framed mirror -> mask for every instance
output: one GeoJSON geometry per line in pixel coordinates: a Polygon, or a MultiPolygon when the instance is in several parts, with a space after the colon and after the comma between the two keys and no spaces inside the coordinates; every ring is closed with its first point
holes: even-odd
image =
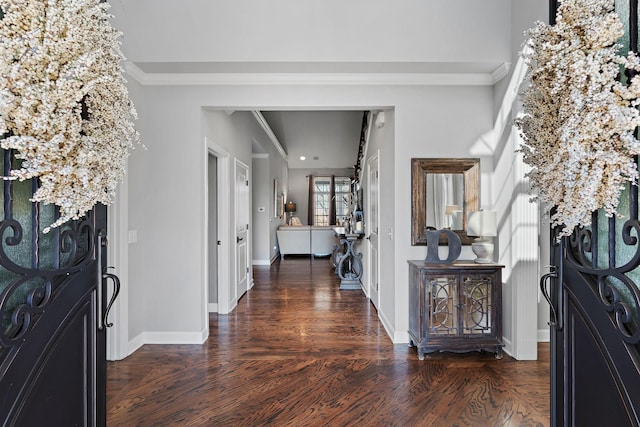
{"type": "MultiPolygon", "coordinates": [[[[426,245],[426,235],[425,230],[449,229],[455,232],[460,238],[463,245],[471,245],[473,238],[466,235],[466,223],[468,213],[480,209],[479,198],[480,160],[476,158],[413,158],[411,162],[412,184],[412,245],[426,245]]],[[[445,240],[440,244],[446,244],[445,240]]]]}

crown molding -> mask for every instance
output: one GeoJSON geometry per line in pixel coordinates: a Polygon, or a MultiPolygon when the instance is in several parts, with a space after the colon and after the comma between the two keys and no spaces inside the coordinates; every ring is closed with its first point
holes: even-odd
{"type": "Polygon", "coordinates": [[[163,86],[220,85],[224,86],[237,85],[374,85],[427,86],[492,86],[508,74],[510,67],[510,63],[503,63],[491,72],[457,72],[445,73],[441,72],[433,73],[428,72],[420,73],[276,73],[146,73],[133,63],[125,62],[125,71],[140,84],[147,86],[163,86]]]}
{"type": "Polygon", "coordinates": [[[495,84],[497,83],[501,80],[508,75],[509,72],[511,67],[511,63],[507,62],[500,64],[495,70],[491,72],[491,76],[493,83],[491,84],[495,84]]]}
{"type": "Polygon", "coordinates": [[[264,117],[260,111],[254,110],[253,109],[252,113],[258,123],[262,128],[278,152],[285,161],[289,160],[288,159],[288,155],[269,125],[264,117]]]}

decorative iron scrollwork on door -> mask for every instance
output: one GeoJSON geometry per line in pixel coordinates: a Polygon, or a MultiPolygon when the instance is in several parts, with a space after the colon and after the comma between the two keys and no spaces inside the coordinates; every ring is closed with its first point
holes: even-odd
{"type": "MultiPolygon", "coordinates": [[[[27,181],[4,181],[2,191],[2,210],[0,224],[0,350],[12,347],[25,340],[38,317],[55,298],[57,287],[71,276],[84,268],[95,256],[95,234],[92,211],[84,219],[68,223],[45,234],[41,230],[58,218],[57,209],[52,206],[29,201],[37,189],[37,180],[27,181]]],[[[10,150],[2,150],[3,162],[2,173],[5,177],[17,161],[10,150]]]]}
{"type": "MultiPolygon", "coordinates": [[[[638,186],[627,184],[620,194],[620,203],[617,216],[607,217],[602,211],[594,212],[591,226],[574,232],[564,243],[564,262],[569,263],[588,278],[599,298],[603,309],[607,311],[612,322],[626,343],[634,345],[640,344],[640,291],[638,287],[640,283],[640,223],[638,219],[638,186]]],[[[619,41],[622,46],[621,51],[638,53],[638,1],[615,1],[615,8],[625,28],[624,35],[619,41]]],[[[619,76],[628,83],[638,71],[627,69],[619,76]]],[[[553,17],[557,6],[556,2],[550,2],[553,17]]],[[[634,132],[637,138],[638,129],[634,132]]],[[[638,162],[637,155],[635,161],[637,166],[638,162]]]]}
{"type": "Polygon", "coordinates": [[[638,239],[640,235],[640,223],[638,219],[638,211],[637,186],[632,186],[628,190],[629,210],[623,223],[615,217],[606,218],[601,212],[594,212],[592,226],[576,232],[567,240],[565,262],[569,263],[586,276],[591,278],[590,282],[599,296],[603,308],[608,312],[622,339],[629,344],[640,344],[640,291],[637,286],[640,281],[640,245],[638,239]]]}

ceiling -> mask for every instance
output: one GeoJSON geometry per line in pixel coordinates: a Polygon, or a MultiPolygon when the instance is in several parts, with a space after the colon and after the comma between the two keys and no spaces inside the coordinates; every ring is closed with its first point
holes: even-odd
{"type": "MultiPolygon", "coordinates": [[[[509,0],[463,1],[459,2],[411,0],[401,2],[358,0],[272,0],[268,2],[253,0],[216,1],[204,0],[114,0],[110,2],[116,28],[123,32],[123,52],[129,61],[125,65],[128,76],[143,85],[158,86],[192,85],[239,86],[289,86],[346,85],[372,86],[385,85],[494,85],[507,74],[511,57],[511,9],[509,0]]],[[[290,168],[350,168],[356,163],[363,111],[298,111],[263,111],[263,115],[287,153],[290,168]],[[301,154],[308,160],[299,161],[301,154]]],[[[254,153],[265,153],[264,147],[254,144],[254,153]]]]}
{"type": "MultiPolygon", "coordinates": [[[[262,111],[262,114],[288,155],[289,169],[299,169],[352,168],[356,163],[364,111],[318,111],[296,110],[294,111],[262,111]],[[301,160],[301,156],[305,156],[305,160],[301,160]]],[[[254,153],[265,152],[263,147],[254,145],[254,153]]]]}

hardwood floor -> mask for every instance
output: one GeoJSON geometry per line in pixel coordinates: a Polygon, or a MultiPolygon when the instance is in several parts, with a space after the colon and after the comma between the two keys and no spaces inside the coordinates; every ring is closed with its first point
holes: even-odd
{"type": "Polygon", "coordinates": [[[549,349],[547,344],[540,344],[541,360],[518,362],[507,356],[500,360],[487,353],[438,353],[423,361],[418,360],[415,349],[405,345],[393,345],[377,317],[376,310],[360,291],[338,290],[338,281],[330,269],[328,260],[289,257],[270,266],[254,268],[255,286],[240,301],[233,314],[210,316],[210,337],[204,345],[146,345],[125,360],[108,363],[108,424],[112,426],[260,426],[264,425],[289,426],[549,426],[549,349]]]}

